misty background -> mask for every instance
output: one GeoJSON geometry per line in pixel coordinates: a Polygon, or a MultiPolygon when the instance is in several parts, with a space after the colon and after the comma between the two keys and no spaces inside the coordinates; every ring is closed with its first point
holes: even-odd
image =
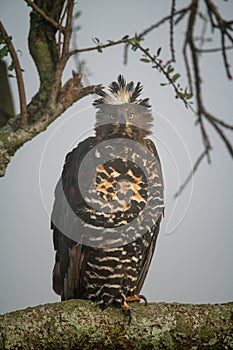
{"type": "MultiPolygon", "coordinates": [[[[77,59],[72,59],[65,70],[64,82],[70,77],[72,69],[76,69],[81,60],[85,60],[86,83],[107,85],[120,74],[124,75],[127,81],[141,81],[144,87],[142,98],[149,97],[155,118],[152,139],[156,143],[162,163],[165,183],[165,214],[151,267],[142,292],[151,301],[198,303],[219,303],[233,300],[233,229],[233,195],[232,187],[233,163],[222,142],[211,128],[207,128],[214,148],[211,166],[204,160],[195,176],[178,199],[174,200],[174,194],[190,172],[193,163],[202,151],[202,143],[199,130],[195,125],[196,118],[192,112],[184,107],[183,103],[175,98],[171,87],[161,87],[160,83],[165,82],[165,78],[149,65],[138,61],[142,56],[138,53],[129,52],[128,64],[123,66],[123,45],[104,50],[102,54],[95,52],[85,53],[77,59]]],[[[0,207],[1,211],[0,230],[0,313],[45,303],[58,301],[59,297],[52,291],[51,277],[54,261],[54,255],[50,225],[50,215],[54,198],[54,189],[61,172],[66,154],[82,140],[93,133],[93,127],[95,120],[95,109],[91,106],[95,96],[88,96],[75,104],[42,133],[26,144],[16,153],[8,167],[5,177],[0,179],[0,207]]],[[[75,35],[72,46],[80,48],[93,46],[92,38],[97,37],[104,43],[108,40],[117,40],[126,35],[134,36],[169,13],[170,9],[170,1],[156,2],[151,0],[136,2],[132,0],[115,2],[104,0],[95,2],[89,0],[77,2],[76,7],[82,13],[78,20],[81,29],[75,35]]],[[[23,1],[11,0],[2,0],[0,6],[1,18],[18,52],[24,76],[28,103],[38,89],[38,76],[33,61],[28,52],[27,42],[30,9],[23,1]]],[[[232,123],[232,83],[227,80],[221,54],[207,54],[201,58],[203,83],[203,92],[207,108],[216,116],[232,123]]],[[[161,46],[161,57],[166,61],[169,57],[169,27],[168,22],[146,37],[143,46],[147,45],[156,51],[161,46]]],[[[175,45],[177,58],[181,49],[185,27],[182,25],[176,28],[175,45]]],[[[216,2],[226,19],[233,14],[233,2],[216,2]]],[[[17,113],[19,108],[16,79],[10,79],[17,113]]],[[[176,71],[182,74],[180,81],[185,88],[186,82],[182,60],[177,60],[176,71]]],[[[219,46],[217,41],[208,43],[209,47],[219,46]]],[[[177,1],[177,8],[183,4],[188,1],[177,1]]],[[[233,56],[231,52],[231,64],[233,56]]]]}

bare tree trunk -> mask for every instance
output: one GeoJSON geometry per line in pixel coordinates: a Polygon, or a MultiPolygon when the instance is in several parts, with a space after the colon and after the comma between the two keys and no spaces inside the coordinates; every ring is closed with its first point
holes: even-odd
{"type": "Polygon", "coordinates": [[[0,316],[0,328],[1,332],[0,349],[109,349],[209,349],[233,349],[233,303],[209,305],[211,304],[196,305],[172,303],[151,303],[146,306],[142,304],[132,305],[133,313],[132,323],[128,326],[128,320],[121,309],[111,308],[101,311],[94,303],[82,300],[71,300],[60,303],[48,304],[10,313],[0,316]]]}

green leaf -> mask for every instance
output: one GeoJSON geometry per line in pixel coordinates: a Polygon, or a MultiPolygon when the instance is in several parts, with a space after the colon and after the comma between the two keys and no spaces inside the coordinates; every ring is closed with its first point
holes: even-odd
{"type": "Polygon", "coordinates": [[[165,86],[169,84],[166,83],[160,83],[160,86],[165,86]]]}
{"type": "Polygon", "coordinates": [[[145,58],[141,58],[140,61],[145,63],[149,63],[150,61],[150,60],[145,58]]]}
{"type": "Polygon", "coordinates": [[[7,56],[8,52],[8,48],[9,47],[5,46],[1,49],[0,50],[0,59],[1,59],[6,56],[7,56]]]}
{"type": "Polygon", "coordinates": [[[97,51],[100,53],[102,53],[103,50],[102,49],[99,45],[97,48],[97,51]]]}
{"type": "Polygon", "coordinates": [[[135,38],[137,41],[138,42],[145,40],[144,39],[144,38],[136,33],[135,34],[135,38]]]}
{"type": "Polygon", "coordinates": [[[183,93],[180,91],[179,90],[178,96],[186,100],[190,99],[194,96],[193,95],[192,93],[183,93]]]}
{"type": "Polygon", "coordinates": [[[129,38],[129,35],[126,35],[122,37],[122,40],[125,40],[129,38]]]}
{"type": "Polygon", "coordinates": [[[134,52],[135,51],[138,49],[138,46],[134,44],[133,43],[131,48],[134,52]]]}
{"type": "Polygon", "coordinates": [[[159,47],[156,54],[157,58],[159,56],[162,48],[160,47],[159,47]]]}
{"type": "Polygon", "coordinates": [[[100,43],[100,40],[96,37],[91,39],[93,40],[92,41],[97,45],[101,44],[100,43]]]}
{"type": "Polygon", "coordinates": [[[175,82],[180,76],[180,75],[181,74],[177,73],[173,75],[171,79],[173,81],[171,82],[175,82]]]}
{"type": "Polygon", "coordinates": [[[132,44],[137,44],[138,42],[138,40],[136,38],[132,38],[127,41],[132,44]]]}
{"type": "Polygon", "coordinates": [[[167,73],[169,74],[173,72],[174,70],[174,69],[170,64],[167,68],[167,73]]]}
{"type": "Polygon", "coordinates": [[[193,94],[191,93],[186,93],[185,96],[186,99],[191,99],[193,96],[193,94]]]}

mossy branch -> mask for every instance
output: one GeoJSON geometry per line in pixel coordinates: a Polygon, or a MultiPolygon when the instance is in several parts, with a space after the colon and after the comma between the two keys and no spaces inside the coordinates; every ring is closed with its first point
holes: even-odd
{"type": "Polygon", "coordinates": [[[47,108],[46,112],[42,114],[38,120],[31,124],[23,127],[21,126],[17,128],[17,118],[11,118],[12,124],[8,124],[0,130],[0,176],[4,176],[7,166],[15,152],[26,142],[30,140],[43,131],[58,117],[70,107],[73,103],[82,98],[90,94],[94,94],[96,90],[101,85],[91,85],[84,88],[81,82],[81,74],[73,72],[73,77],[69,79],[63,87],[58,101],[57,103],[47,108]]]}
{"type": "Polygon", "coordinates": [[[132,305],[133,313],[133,320],[129,326],[121,309],[111,308],[102,311],[92,302],[81,300],[71,300],[60,303],[48,304],[10,313],[0,316],[0,329],[1,333],[0,344],[0,349],[103,349],[209,349],[233,349],[233,303],[210,305],[196,305],[172,303],[151,303],[146,306],[142,304],[132,305]]]}

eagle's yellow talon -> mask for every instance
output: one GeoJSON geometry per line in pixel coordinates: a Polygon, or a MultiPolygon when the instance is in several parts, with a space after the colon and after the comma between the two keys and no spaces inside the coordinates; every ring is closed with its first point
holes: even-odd
{"type": "Polygon", "coordinates": [[[128,305],[126,300],[124,300],[123,308],[125,312],[126,310],[126,312],[130,309],[129,305],[128,305]]]}
{"type": "Polygon", "coordinates": [[[132,296],[126,297],[126,301],[131,302],[140,302],[141,299],[139,295],[134,295],[132,296]]]}

